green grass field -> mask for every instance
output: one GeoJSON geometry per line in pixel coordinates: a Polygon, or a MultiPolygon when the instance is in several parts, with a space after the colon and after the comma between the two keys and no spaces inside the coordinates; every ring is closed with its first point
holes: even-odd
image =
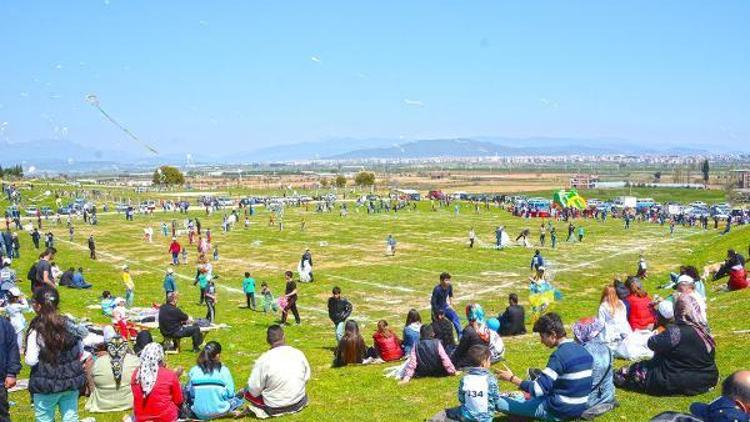
{"type": "MultiPolygon", "coordinates": [[[[308,387],[311,406],[288,420],[333,421],[420,421],[455,403],[458,378],[418,379],[403,387],[382,375],[388,364],[331,369],[334,333],[325,308],[332,287],[338,285],[355,307],[354,315],[369,346],[378,319],[385,319],[400,332],[409,308],[420,309],[423,319],[429,320],[429,295],[442,270],[452,273],[457,309],[478,301],[491,316],[505,309],[508,294],[517,291],[525,304],[529,261],[533,251],[518,246],[499,251],[486,247],[494,242],[494,227],[503,224],[512,237],[528,226],[535,234],[541,221],[520,219],[494,208],[476,214],[466,203],[457,217],[449,208],[431,212],[428,203],[422,203],[416,211],[367,215],[364,209],[341,218],[338,213],[320,214],[300,208],[286,208],[284,231],[268,226],[268,212],[259,207],[249,230],[238,224],[231,233],[220,233],[221,212],[209,217],[194,208],[189,215],[200,217],[204,228],[211,226],[221,257],[213,272],[220,275],[217,322],[230,324],[231,328],[210,333],[207,339],[220,341],[224,349],[223,360],[231,370],[237,385],[244,386],[255,358],[266,349],[265,328],[280,316],[238,308],[245,303],[240,290],[243,271],[251,271],[259,284],[267,281],[275,295],[283,292],[283,270],[294,270],[304,247],[310,247],[314,256],[316,282],[299,285],[302,325],[286,327],[287,342],[305,352],[314,372],[308,387]],[[399,242],[396,257],[384,256],[385,238],[391,232],[399,242]],[[479,239],[479,247],[468,249],[467,232],[473,226],[479,239]],[[308,221],[305,231],[300,230],[301,219],[308,221]]],[[[584,243],[565,243],[563,222],[556,225],[560,238],[557,250],[543,249],[556,283],[566,297],[555,306],[568,326],[580,317],[596,315],[601,289],[615,275],[634,272],[639,254],[644,253],[650,265],[650,277],[645,283],[651,294],[660,293],[656,289],[679,264],[703,265],[721,260],[729,247],[747,252],[750,234],[748,227],[736,227],[728,236],[719,236],[718,231],[678,227],[673,238],[665,227],[643,223],[624,231],[620,220],[609,220],[605,223],[577,220],[587,230],[584,243]]],[[[52,219],[44,223],[57,235],[59,268],[83,265],[87,281],[95,285],[88,291],[62,289],[62,312],[104,323],[109,322],[99,311],[86,309],[87,305],[96,304],[103,289],[123,295],[119,266],[128,262],[136,284],[135,305],[148,306],[163,299],[162,279],[169,262],[167,251],[169,238],[161,235],[159,224],[176,218],[180,224],[186,215],[157,212],[151,216],[136,215],[135,222],[127,222],[121,214],[100,215],[97,227],[75,222],[77,233],[71,244],[64,224],[55,227],[52,219]],[[92,230],[97,238],[99,261],[90,261],[84,241],[92,230]],[[154,226],[154,243],[143,242],[143,227],[154,226]]],[[[732,332],[749,328],[745,318],[750,290],[726,294],[709,293],[709,319],[718,344],[717,359],[722,378],[737,369],[746,368],[750,335],[732,332]]],[[[600,420],[641,420],[667,409],[685,411],[691,401],[713,399],[719,391],[693,398],[658,398],[618,391],[621,407],[600,420]]],[[[550,351],[541,345],[536,335],[505,339],[507,364],[520,375],[528,366],[544,366],[550,351]]],[[[195,317],[204,317],[206,308],[197,305],[198,291],[192,284],[197,254],[191,247],[188,264],[177,269],[182,308],[195,317]]],[[[21,234],[22,258],[13,263],[22,278],[36,255],[28,234],[21,234]]],[[[12,393],[14,420],[31,420],[33,415],[26,392],[12,393]]],[[[168,355],[168,365],[191,367],[197,356],[186,349],[179,355],[168,355]]],[[[711,203],[720,200],[716,192],[690,191],[689,198],[673,197],[686,203],[699,198],[711,203]]],[[[80,400],[81,417],[94,416],[100,421],[121,420],[122,414],[87,415],[80,400]]],[[[501,389],[511,388],[511,384],[501,383],[501,389]]],[[[28,293],[28,281],[21,286],[28,293]]],[[[20,377],[28,377],[28,367],[20,377]]]]}

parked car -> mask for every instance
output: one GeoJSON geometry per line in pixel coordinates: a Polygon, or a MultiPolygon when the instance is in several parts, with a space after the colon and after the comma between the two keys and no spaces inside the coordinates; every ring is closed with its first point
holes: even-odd
{"type": "Polygon", "coordinates": [[[434,200],[444,200],[446,197],[445,193],[439,190],[430,190],[427,195],[427,199],[434,200]]]}
{"type": "Polygon", "coordinates": [[[38,208],[38,207],[34,205],[31,205],[27,207],[26,206],[25,213],[28,216],[33,216],[33,217],[37,216],[38,208]]]}
{"type": "Polygon", "coordinates": [[[221,197],[216,199],[216,204],[219,206],[225,207],[229,207],[234,206],[234,202],[235,201],[230,198],[225,197],[221,197]]]}

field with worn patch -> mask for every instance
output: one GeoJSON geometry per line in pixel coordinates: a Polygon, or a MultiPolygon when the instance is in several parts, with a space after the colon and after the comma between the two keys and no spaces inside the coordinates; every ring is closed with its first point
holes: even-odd
{"type": "MultiPolygon", "coordinates": [[[[221,233],[221,211],[207,217],[201,209],[191,209],[190,216],[199,216],[204,229],[210,227],[221,256],[213,273],[220,275],[216,322],[230,324],[231,328],[210,333],[208,338],[224,345],[223,360],[230,368],[237,385],[245,384],[254,360],[265,350],[265,328],[280,316],[240,308],[245,302],[240,290],[243,272],[251,271],[258,283],[267,282],[276,296],[283,292],[283,271],[294,270],[306,246],[313,251],[315,283],[300,284],[299,305],[303,324],[286,327],[287,341],[307,354],[314,374],[309,384],[310,407],[288,420],[399,421],[422,421],[445,407],[455,406],[458,378],[418,379],[403,387],[382,375],[386,365],[331,368],[335,336],[325,306],[332,287],[337,285],[354,305],[354,315],[369,346],[378,319],[385,319],[400,332],[409,308],[420,309],[423,319],[429,319],[429,295],[442,270],[452,273],[458,310],[472,302],[480,302],[488,314],[495,315],[505,309],[508,293],[517,292],[526,304],[531,250],[516,246],[500,251],[493,249],[495,226],[504,225],[513,239],[525,227],[532,229],[534,244],[541,220],[516,218],[494,207],[477,212],[468,204],[463,204],[457,216],[452,207],[431,211],[429,202],[420,203],[416,210],[371,214],[351,208],[348,216],[342,217],[336,212],[321,214],[302,208],[286,208],[283,231],[269,224],[269,213],[261,206],[246,230],[240,223],[228,233],[221,233]],[[385,256],[385,239],[390,232],[399,241],[396,256],[385,256]],[[479,242],[473,250],[468,248],[467,231],[474,226],[479,242]]],[[[719,236],[719,231],[678,227],[670,237],[668,227],[637,222],[627,231],[620,220],[609,219],[606,223],[583,220],[574,222],[587,230],[583,243],[565,243],[565,224],[557,223],[558,249],[542,248],[557,287],[564,292],[564,299],[555,306],[568,326],[578,318],[596,314],[601,288],[615,276],[634,272],[639,254],[648,258],[650,277],[645,283],[651,294],[660,293],[656,288],[681,264],[703,265],[721,260],[729,247],[747,252],[750,229],[737,226],[728,236],[719,236]]],[[[185,214],[156,212],[152,215],[136,215],[134,222],[126,222],[123,214],[101,213],[97,227],[75,220],[76,233],[71,243],[64,224],[56,226],[51,218],[43,224],[57,235],[59,268],[84,266],[86,279],[95,287],[86,291],[62,289],[62,312],[104,323],[109,321],[97,311],[85,307],[97,303],[103,289],[124,294],[119,268],[124,262],[130,266],[136,286],[135,305],[148,306],[163,299],[162,278],[170,260],[167,249],[170,238],[161,235],[160,224],[176,219],[180,227],[185,214]],[[92,230],[97,238],[99,261],[89,260],[85,240],[92,230]],[[143,242],[143,229],[149,225],[154,228],[154,243],[143,242]]],[[[748,291],[727,294],[709,293],[708,316],[718,344],[717,358],[722,378],[737,369],[746,367],[750,335],[732,332],[750,328],[746,318],[748,291]]],[[[667,409],[686,411],[691,400],[712,400],[718,390],[697,398],[655,398],[617,391],[621,407],[601,420],[641,420],[667,409]]],[[[517,373],[545,364],[550,351],[541,345],[536,335],[505,339],[507,364],[517,373]]],[[[176,267],[182,308],[195,317],[204,317],[206,308],[198,305],[198,289],[192,285],[197,255],[195,248],[189,248],[188,265],[176,267]]],[[[12,393],[14,420],[31,420],[33,415],[26,392],[12,393]]],[[[13,264],[23,276],[36,255],[29,235],[22,233],[22,257],[13,264]]],[[[168,356],[169,366],[193,366],[196,356],[185,348],[181,354],[168,356]]],[[[88,415],[83,411],[85,399],[80,400],[81,416],[95,416],[97,420],[121,420],[122,414],[88,415]]],[[[702,193],[690,191],[690,200],[699,199],[702,193]]],[[[706,192],[706,201],[714,201],[717,194],[706,192]]],[[[509,389],[511,384],[501,383],[501,389],[509,389]]],[[[21,286],[28,293],[28,281],[21,286]]],[[[26,367],[21,378],[29,376],[26,367]]],[[[179,242],[187,244],[186,235],[179,242]]]]}

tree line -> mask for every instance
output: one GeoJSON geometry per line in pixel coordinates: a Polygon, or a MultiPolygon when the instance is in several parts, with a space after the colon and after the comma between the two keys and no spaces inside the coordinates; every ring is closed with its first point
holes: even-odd
{"type": "Polygon", "coordinates": [[[23,169],[21,165],[17,163],[17,165],[10,167],[4,168],[0,165],[0,178],[5,177],[23,177],[23,169]]]}

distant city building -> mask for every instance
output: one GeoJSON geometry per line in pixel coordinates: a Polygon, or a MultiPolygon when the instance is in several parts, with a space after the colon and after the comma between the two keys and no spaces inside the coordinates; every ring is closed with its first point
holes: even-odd
{"type": "Polygon", "coordinates": [[[750,169],[741,169],[737,170],[731,170],[737,183],[737,187],[741,189],[750,189],[750,169]]]}
{"type": "Polygon", "coordinates": [[[591,175],[587,175],[577,174],[570,178],[569,184],[569,188],[584,189],[594,188],[599,181],[599,176],[591,175]]]}

